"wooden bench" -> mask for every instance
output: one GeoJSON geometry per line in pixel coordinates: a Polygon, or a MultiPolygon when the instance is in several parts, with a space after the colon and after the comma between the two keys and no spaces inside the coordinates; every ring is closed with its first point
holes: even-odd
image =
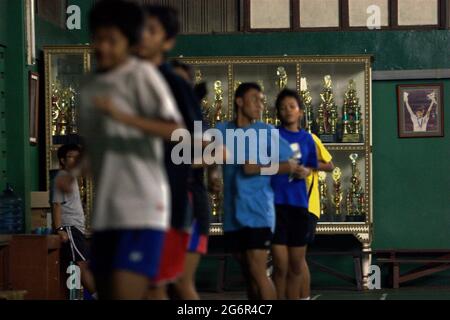
{"type": "Polygon", "coordinates": [[[450,269],[450,249],[384,249],[384,250],[375,250],[376,260],[377,264],[385,264],[389,266],[391,286],[395,289],[399,288],[401,284],[450,269]],[[402,274],[400,270],[400,265],[419,265],[419,266],[409,271],[402,274]]]}
{"type": "Polygon", "coordinates": [[[363,251],[352,250],[346,251],[330,251],[310,250],[307,255],[308,264],[312,267],[316,269],[331,275],[335,277],[355,285],[358,291],[364,291],[363,284],[362,261],[363,251]],[[354,273],[353,277],[347,274],[343,273],[323,264],[319,263],[310,257],[314,257],[316,256],[333,256],[350,257],[353,259],[354,273]]]}

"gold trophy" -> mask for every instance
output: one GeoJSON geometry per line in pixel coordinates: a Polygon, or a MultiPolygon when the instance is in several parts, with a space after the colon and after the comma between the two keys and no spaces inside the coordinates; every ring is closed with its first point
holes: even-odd
{"type": "Polygon", "coordinates": [[[347,219],[350,221],[364,221],[365,217],[364,206],[364,192],[361,186],[360,173],[357,167],[358,154],[354,153],[349,156],[351,161],[352,169],[351,186],[347,194],[346,202],[347,212],[347,219]]]}
{"type": "MultiPolygon", "coordinates": [[[[205,121],[207,126],[210,126],[210,122],[211,114],[209,102],[206,96],[201,100],[201,103],[203,119],[205,121]]],[[[200,69],[195,70],[195,84],[197,85],[202,83],[203,81],[203,77],[202,73],[200,69]]]]}
{"type": "MultiPolygon", "coordinates": [[[[280,66],[277,69],[277,74],[278,80],[277,78],[276,85],[277,87],[279,92],[280,92],[286,88],[287,88],[288,82],[288,76],[286,71],[284,67],[280,66]]],[[[276,126],[280,125],[280,122],[276,113],[275,111],[274,120],[276,126]]]]}
{"type": "Polygon", "coordinates": [[[356,88],[354,80],[350,80],[349,83],[347,92],[345,93],[343,109],[343,135],[342,142],[351,143],[357,143],[363,141],[361,126],[361,107],[359,103],[359,99],[357,96],[356,88]]]}
{"type": "Polygon", "coordinates": [[[51,100],[52,104],[51,112],[52,122],[52,136],[54,136],[58,135],[58,127],[59,109],[59,105],[60,101],[59,86],[55,83],[51,84],[52,90],[51,100]]]}
{"type": "MultiPolygon", "coordinates": [[[[214,104],[214,116],[211,122],[211,126],[215,127],[217,123],[221,122],[223,119],[222,109],[223,97],[223,90],[221,81],[217,80],[214,84],[215,99],[214,104]]],[[[219,192],[215,192],[210,194],[211,204],[211,211],[215,221],[220,220],[220,214],[221,210],[220,206],[222,201],[221,196],[219,192]]]]}
{"type": "Polygon", "coordinates": [[[305,78],[301,78],[301,96],[306,116],[306,130],[310,133],[312,133],[313,123],[312,99],[311,93],[308,89],[307,79],[305,78]]]}
{"type": "Polygon", "coordinates": [[[337,122],[338,118],[337,107],[334,101],[333,87],[332,80],[330,75],[325,75],[323,83],[323,90],[320,95],[322,101],[318,109],[318,113],[319,137],[323,142],[328,143],[337,142],[337,122]]]}
{"type": "Polygon", "coordinates": [[[280,91],[284,90],[287,87],[288,83],[288,78],[287,73],[284,67],[281,66],[277,68],[277,73],[278,79],[276,82],[276,84],[279,90],[280,91]]]}
{"type": "Polygon", "coordinates": [[[214,83],[215,100],[214,103],[214,116],[212,120],[212,126],[215,127],[215,125],[223,120],[223,105],[222,107],[223,101],[223,93],[222,82],[219,80],[214,83]]]}
{"type": "Polygon", "coordinates": [[[326,182],[327,175],[326,172],[321,171],[318,173],[319,177],[319,184],[320,204],[320,212],[321,216],[325,215],[327,211],[327,210],[328,188],[326,182]]]}
{"type": "Polygon", "coordinates": [[[52,83],[52,136],[66,136],[69,132],[69,119],[72,103],[75,109],[74,100],[73,88],[65,88],[64,90],[59,82],[52,83]]]}
{"type": "Polygon", "coordinates": [[[73,135],[79,134],[78,133],[77,119],[76,104],[76,90],[71,87],[69,87],[70,96],[69,97],[69,106],[70,118],[69,129],[70,127],[69,133],[73,135]]]}
{"type": "Polygon", "coordinates": [[[343,193],[341,187],[341,181],[342,173],[340,168],[338,167],[337,167],[333,170],[332,175],[334,189],[334,193],[333,202],[335,210],[335,215],[339,217],[341,216],[341,210],[343,197],[343,193]]]}
{"type": "Polygon", "coordinates": [[[59,135],[64,136],[68,135],[69,131],[69,121],[70,111],[72,100],[73,95],[71,90],[70,88],[66,88],[60,91],[61,94],[60,98],[59,111],[59,117],[58,121],[59,127],[59,135]]]}
{"type": "Polygon", "coordinates": [[[274,121],[272,115],[271,117],[271,112],[268,105],[267,101],[267,97],[265,93],[265,88],[263,80],[258,80],[258,83],[261,88],[263,95],[263,102],[264,110],[262,114],[261,115],[261,120],[267,124],[274,124],[274,121]]]}

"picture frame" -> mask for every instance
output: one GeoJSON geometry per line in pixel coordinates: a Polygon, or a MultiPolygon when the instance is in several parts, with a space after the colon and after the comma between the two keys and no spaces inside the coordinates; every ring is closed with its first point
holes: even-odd
{"type": "Polygon", "coordinates": [[[29,138],[30,144],[35,145],[38,143],[38,138],[39,126],[38,128],[39,120],[39,74],[30,71],[29,76],[29,138]]]}
{"type": "Polygon", "coordinates": [[[421,138],[444,137],[444,88],[442,83],[431,84],[406,84],[397,86],[397,94],[398,134],[399,138],[421,138]]]}

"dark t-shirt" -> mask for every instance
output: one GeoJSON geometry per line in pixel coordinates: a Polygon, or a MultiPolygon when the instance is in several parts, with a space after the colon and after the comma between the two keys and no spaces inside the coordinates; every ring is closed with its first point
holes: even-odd
{"type": "MultiPolygon", "coordinates": [[[[178,229],[184,229],[190,227],[192,223],[192,211],[189,207],[188,192],[192,183],[197,185],[199,182],[203,185],[202,179],[198,171],[194,172],[189,164],[175,165],[171,159],[171,152],[176,143],[165,143],[165,164],[170,186],[172,196],[171,206],[172,204],[171,227],[178,229]]],[[[187,82],[173,72],[172,68],[167,64],[163,64],[158,68],[166,80],[176,101],[179,111],[183,118],[186,127],[193,137],[194,125],[194,121],[202,121],[202,115],[201,108],[192,88],[187,82]]]]}

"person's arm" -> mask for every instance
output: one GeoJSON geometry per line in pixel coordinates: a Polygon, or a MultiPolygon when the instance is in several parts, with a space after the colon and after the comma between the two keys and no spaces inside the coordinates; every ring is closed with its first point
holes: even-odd
{"type": "Polygon", "coordinates": [[[62,242],[64,242],[64,243],[68,241],[68,236],[66,232],[62,230],[59,230],[58,229],[62,227],[62,221],[61,217],[62,209],[61,203],[53,203],[52,208],[52,217],[54,229],[55,230],[58,230],[57,232],[62,242]]]}
{"type": "Polygon", "coordinates": [[[432,99],[432,100],[426,114],[426,117],[429,117],[430,114],[435,103],[436,105],[437,103],[435,99],[432,99]]]}
{"type": "Polygon", "coordinates": [[[297,167],[292,175],[294,179],[299,179],[299,180],[307,178],[308,176],[312,174],[313,169],[311,168],[306,167],[302,165],[301,165],[297,167]]]}
{"type": "Polygon", "coordinates": [[[94,100],[94,105],[100,110],[113,119],[126,125],[133,127],[142,131],[147,134],[159,137],[167,141],[171,141],[171,137],[173,132],[178,129],[184,128],[183,126],[173,121],[145,118],[133,115],[128,114],[120,111],[113,103],[110,99],[106,98],[99,98],[99,97],[94,100]]]}
{"type": "Polygon", "coordinates": [[[334,170],[335,166],[333,162],[331,161],[327,163],[322,161],[319,161],[317,171],[332,172],[334,170]]]}
{"type": "MultiPolygon", "coordinates": [[[[293,174],[299,165],[298,165],[296,160],[290,160],[288,161],[279,163],[279,167],[277,173],[275,174],[293,174]]],[[[270,167],[268,166],[247,163],[242,166],[244,167],[243,168],[244,174],[249,175],[260,175],[262,170],[260,169],[270,167]]]]}
{"type": "Polygon", "coordinates": [[[404,101],[407,109],[411,117],[415,116],[409,104],[408,96],[409,94],[405,92],[404,93],[404,101]]]}

